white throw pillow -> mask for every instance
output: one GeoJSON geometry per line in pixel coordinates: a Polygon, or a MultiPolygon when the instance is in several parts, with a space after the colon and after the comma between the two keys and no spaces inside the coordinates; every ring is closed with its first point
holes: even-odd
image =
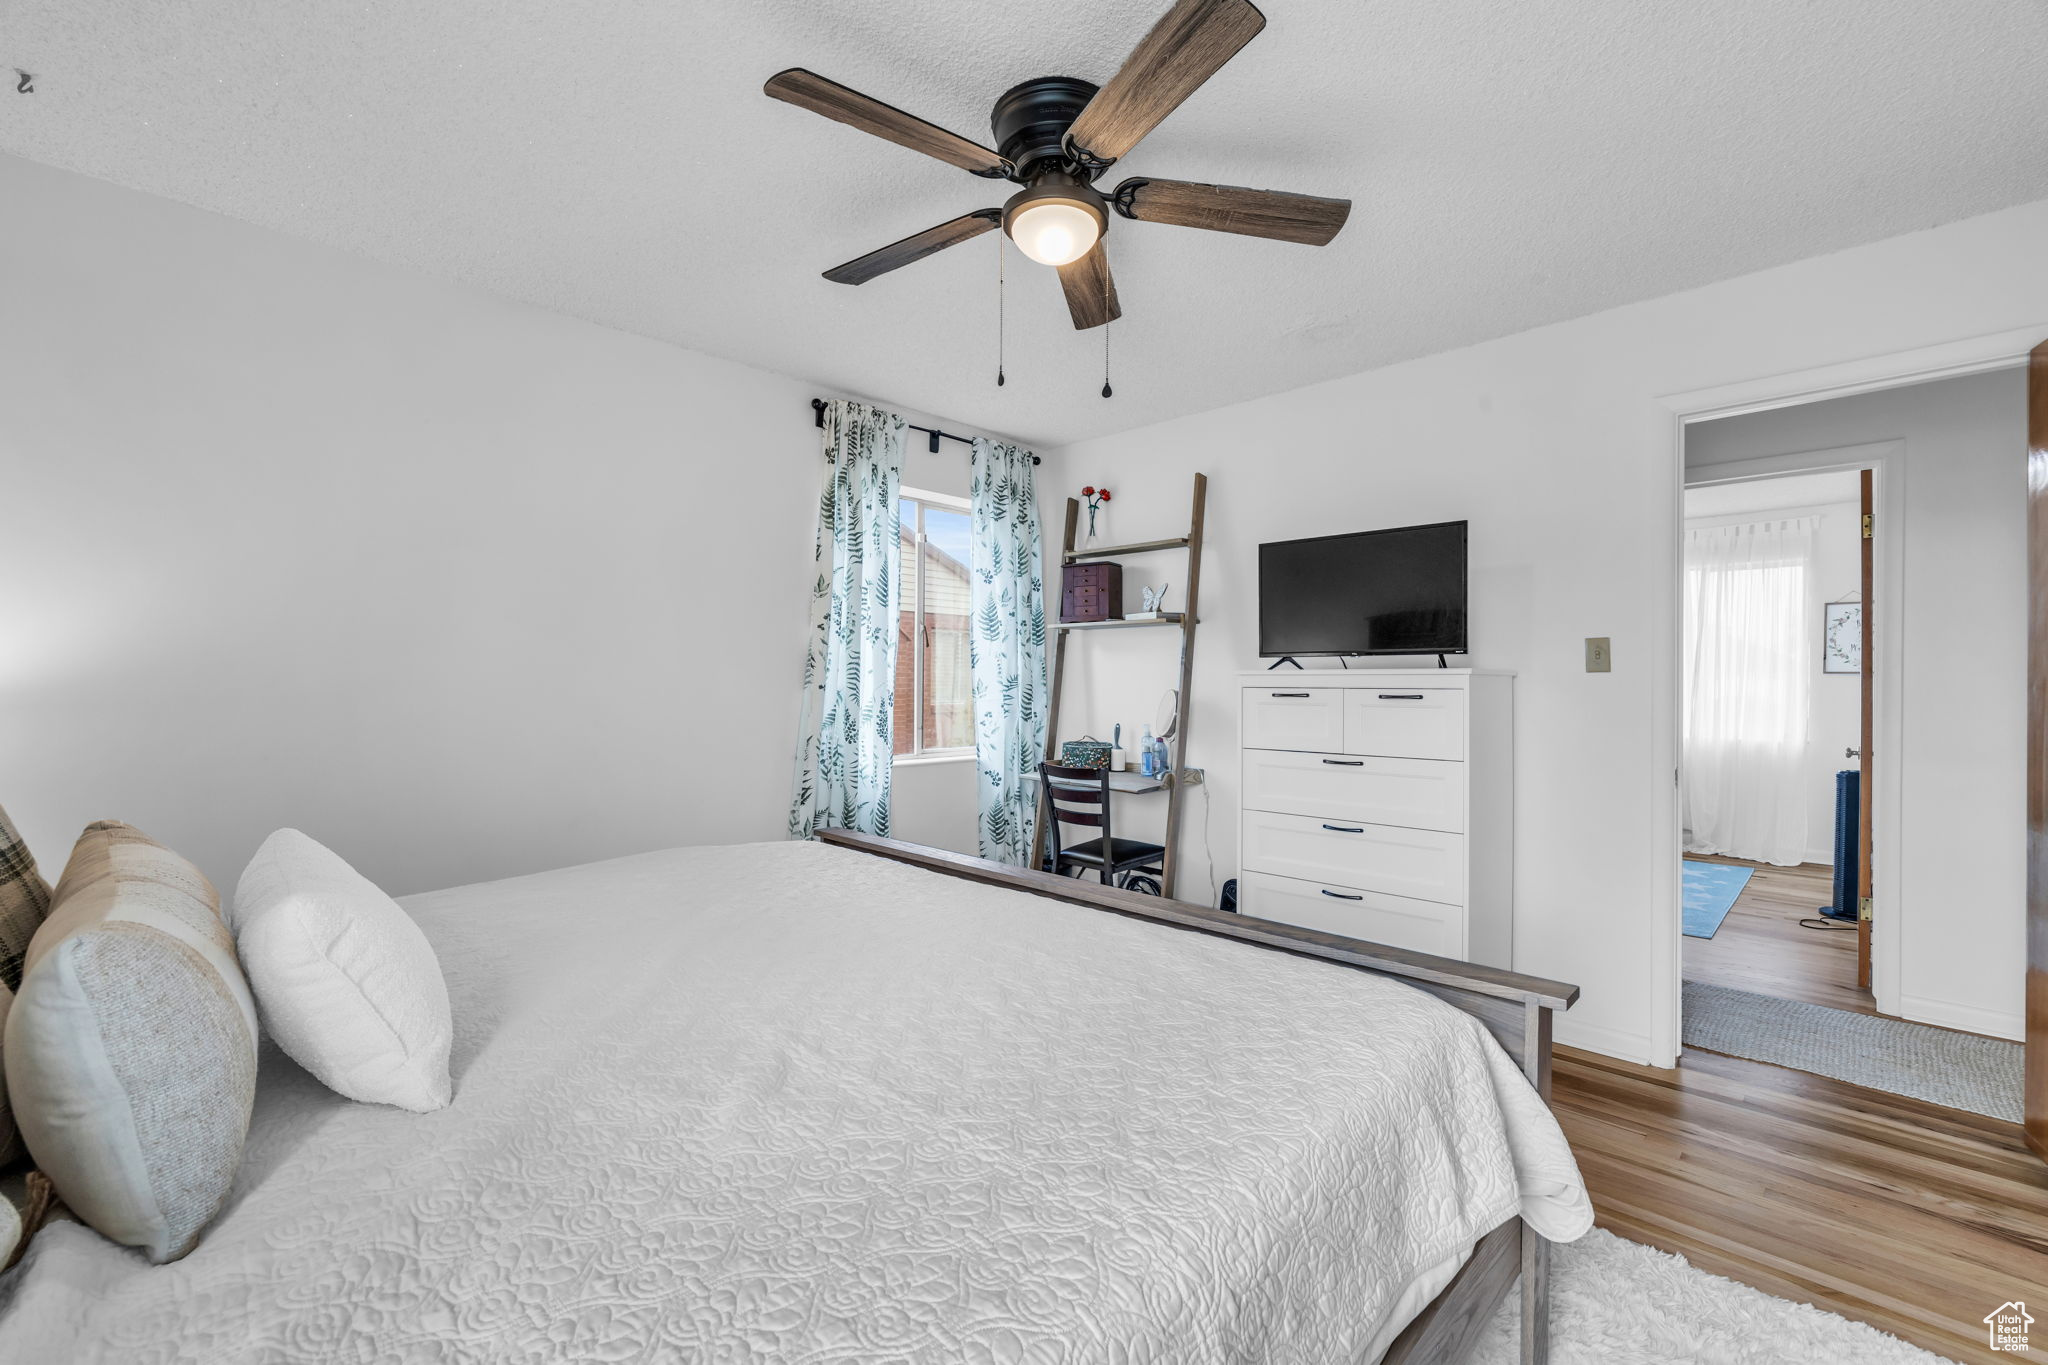
{"type": "Polygon", "coordinates": [[[453,1025],[445,982],[430,943],[398,904],[326,847],[296,829],[279,829],[263,843],[239,880],[231,919],[244,969],[254,993],[265,1031],[285,1052],[328,1087],[352,1099],[423,1112],[448,1105],[452,1091],[448,1065],[453,1025]]]}

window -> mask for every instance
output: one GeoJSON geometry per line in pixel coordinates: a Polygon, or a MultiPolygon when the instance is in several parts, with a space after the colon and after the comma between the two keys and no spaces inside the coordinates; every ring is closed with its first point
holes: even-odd
{"type": "Polygon", "coordinates": [[[975,749],[970,660],[970,555],[971,521],[966,500],[906,489],[901,497],[901,601],[896,686],[895,756],[909,758],[971,755],[975,749]]]}
{"type": "Polygon", "coordinates": [[[1685,675],[1685,734],[1700,741],[1755,745],[1804,745],[1807,739],[1810,705],[1793,672],[1811,666],[1804,656],[1806,580],[1804,564],[1768,564],[1707,569],[1687,566],[1686,601],[1693,606],[1704,630],[1728,633],[1728,638],[1699,642],[1688,640],[1693,665],[1685,675]],[[1718,671],[1701,676],[1710,667],[1718,671]]]}
{"type": "Polygon", "coordinates": [[[1816,517],[1686,529],[1683,627],[1682,802],[1688,849],[1786,865],[1804,860],[1808,845],[1808,744],[1818,600],[1809,596],[1816,517]]]}

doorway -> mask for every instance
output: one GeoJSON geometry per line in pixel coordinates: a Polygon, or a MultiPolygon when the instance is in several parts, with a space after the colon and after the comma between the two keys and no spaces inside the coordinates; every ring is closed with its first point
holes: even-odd
{"type": "Polygon", "coordinates": [[[1765,474],[1706,467],[1693,472],[1684,491],[1680,804],[1683,824],[1683,977],[1697,1005],[1708,1004],[1708,992],[1742,992],[1863,1013],[1878,1013],[1871,985],[1871,826],[1864,765],[1874,712],[1868,631],[1882,609],[1874,600],[1877,467],[1865,451],[1810,451],[1765,474]]]}
{"type": "MultiPolygon", "coordinates": [[[[1751,1041],[1816,1040],[1830,1063],[1905,1046],[1855,1047],[1848,1040],[1868,1032],[1842,1024],[1842,1014],[1879,1014],[1888,1031],[1910,1024],[2015,1041],[2024,1035],[2025,750],[2013,740],[2024,731],[2027,702],[2025,372],[2004,367],[1684,424],[1682,487],[1868,469],[1873,483],[1873,585],[1862,601],[1870,636],[1872,744],[1860,747],[1860,804],[1870,823],[1869,887],[1871,998],[1788,1005],[1783,984],[1755,988],[1775,1029],[1752,1028],[1751,1041]],[[1831,1011],[1826,1018],[1787,1022],[1812,1008],[1831,1011]]],[[[1669,946],[1680,989],[1680,1045],[1699,1046],[1697,987],[1683,985],[1687,945],[1672,915],[1669,946]]],[[[1679,675],[1681,650],[1675,609],[1671,664],[1679,675]]],[[[1781,952],[1767,963],[1790,975],[1781,952]]],[[[1847,599],[1841,588],[1827,587],[1823,598],[1847,599]]],[[[1681,793],[1686,766],[1674,752],[1681,793]]]]}

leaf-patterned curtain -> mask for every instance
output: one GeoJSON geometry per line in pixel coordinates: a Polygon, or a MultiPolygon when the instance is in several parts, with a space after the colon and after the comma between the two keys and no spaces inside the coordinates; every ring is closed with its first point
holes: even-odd
{"type": "Polygon", "coordinates": [[[975,709],[980,852],[984,858],[1023,866],[1029,861],[1036,810],[1033,777],[1046,745],[1047,676],[1045,654],[1046,627],[1041,544],[1031,452],[977,437],[971,451],[971,602],[974,624],[971,633],[972,689],[975,709]]]}
{"type": "Polygon", "coordinates": [[[899,493],[906,429],[904,418],[860,403],[835,399],[824,411],[823,446],[829,469],[820,502],[814,558],[816,568],[788,834],[807,839],[819,828],[836,827],[889,836],[898,615],[899,493]]]}

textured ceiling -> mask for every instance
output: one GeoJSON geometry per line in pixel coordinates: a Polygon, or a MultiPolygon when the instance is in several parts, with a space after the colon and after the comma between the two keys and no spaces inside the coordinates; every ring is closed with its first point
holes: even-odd
{"type": "Polygon", "coordinates": [[[1102,334],[1072,332],[1053,273],[1010,252],[1008,387],[994,387],[996,236],[989,235],[856,289],[822,282],[821,269],[1000,197],[1003,188],[762,96],[763,79],[801,64],[982,141],[993,97],[1014,82],[1050,72],[1106,79],[1166,0],[905,0],[562,3],[555,1],[0,0],[0,65],[36,73],[34,96],[0,87],[0,148],[610,325],[1050,444],[1127,428],[2048,196],[2048,11],[2044,0],[1739,0],[1691,5],[1621,0],[1263,0],[1269,27],[1115,170],[1353,197],[1350,226],[1322,250],[1118,220],[1109,241],[1126,317],[1111,328],[1116,398],[1101,400],[1102,334]]]}

